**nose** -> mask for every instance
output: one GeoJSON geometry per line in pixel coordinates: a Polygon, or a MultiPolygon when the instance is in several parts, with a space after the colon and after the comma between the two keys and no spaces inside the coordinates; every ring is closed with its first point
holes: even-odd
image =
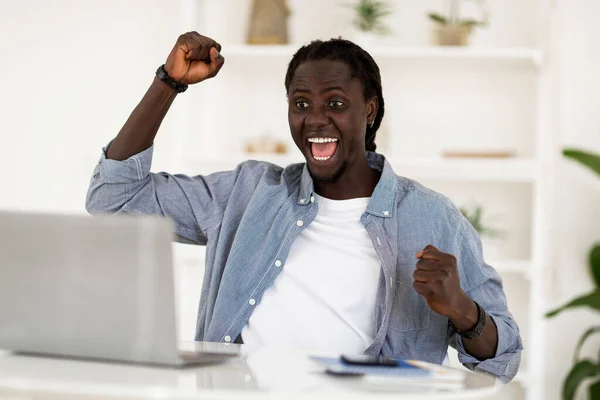
{"type": "Polygon", "coordinates": [[[319,107],[313,106],[306,117],[305,122],[306,127],[312,130],[317,130],[325,126],[329,125],[330,121],[329,117],[326,111],[326,107],[319,107]]]}

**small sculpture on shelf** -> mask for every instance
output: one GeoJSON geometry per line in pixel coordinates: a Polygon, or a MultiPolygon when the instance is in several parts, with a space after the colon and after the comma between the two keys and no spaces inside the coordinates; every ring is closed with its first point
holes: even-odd
{"type": "Polygon", "coordinates": [[[290,12],[286,0],[255,0],[253,1],[247,40],[248,44],[271,45],[282,45],[288,43],[288,29],[287,22],[290,12]]]}
{"type": "Polygon", "coordinates": [[[388,26],[382,21],[385,17],[391,14],[390,6],[386,1],[378,0],[357,0],[359,1],[348,5],[354,10],[355,14],[353,24],[357,31],[354,40],[358,45],[370,45],[374,40],[375,35],[382,35],[387,34],[391,31],[388,26]]]}
{"type": "Polygon", "coordinates": [[[487,27],[489,24],[489,12],[486,6],[487,0],[470,0],[479,6],[482,15],[481,19],[467,18],[462,19],[460,11],[461,0],[447,0],[448,7],[448,11],[446,15],[434,12],[430,12],[428,16],[436,25],[433,36],[435,44],[445,46],[464,46],[468,45],[469,37],[475,27],[487,27]]]}
{"type": "Polygon", "coordinates": [[[442,152],[442,156],[446,158],[493,158],[497,159],[508,158],[514,158],[518,156],[516,150],[510,149],[492,149],[494,148],[486,149],[481,149],[466,149],[446,150],[442,152]]]}
{"type": "Polygon", "coordinates": [[[286,154],[288,150],[287,145],[284,141],[273,138],[268,135],[264,135],[264,136],[257,138],[249,140],[246,145],[246,149],[245,149],[247,153],[255,153],[266,154],[270,153],[279,154],[286,154]]]}

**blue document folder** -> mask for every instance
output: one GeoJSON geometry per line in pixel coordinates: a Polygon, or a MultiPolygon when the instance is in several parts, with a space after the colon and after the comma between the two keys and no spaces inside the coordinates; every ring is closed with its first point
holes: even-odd
{"type": "Polygon", "coordinates": [[[359,365],[345,363],[338,358],[317,357],[316,356],[311,358],[322,364],[327,370],[341,374],[347,374],[349,375],[356,374],[388,376],[417,377],[428,377],[434,375],[433,371],[423,368],[403,359],[397,359],[397,366],[381,366],[359,365]]]}
{"type": "Polygon", "coordinates": [[[339,358],[313,356],[311,358],[322,366],[325,372],[333,375],[344,376],[361,376],[369,381],[406,382],[413,384],[421,383],[425,384],[446,385],[461,385],[465,376],[465,372],[454,368],[448,368],[433,364],[396,358],[397,366],[360,365],[345,363],[339,358]]]}

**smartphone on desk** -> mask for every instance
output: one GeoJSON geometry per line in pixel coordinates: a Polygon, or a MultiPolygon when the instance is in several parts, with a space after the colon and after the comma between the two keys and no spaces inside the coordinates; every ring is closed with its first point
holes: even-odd
{"type": "Polygon", "coordinates": [[[399,365],[395,358],[382,356],[360,355],[341,355],[341,361],[346,364],[350,365],[373,366],[395,367],[399,365]]]}

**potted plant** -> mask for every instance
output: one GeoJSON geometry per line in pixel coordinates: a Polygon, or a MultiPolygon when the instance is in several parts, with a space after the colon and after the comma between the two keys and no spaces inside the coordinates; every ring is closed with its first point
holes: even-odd
{"type": "MultiPolygon", "coordinates": [[[[592,380],[593,383],[589,387],[589,399],[600,399],[600,358],[595,359],[589,358],[581,358],[580,353],[582,346],[591,335],[596,334],[600,332],[600,326],[591,326],[584,332],[576,346],[574,354],[573,365],[563,383],[562,396],[563,400],[572,400],[580,384],[585,380],[592,380]]],[[[600,311],[600,242],[597,242],[589,252],[588,256],[590,272],[595,284],[595,288],[590,292],[575,298],[563,305],[547,313],[545,317],[552,318],[565,310],[577,307],[587,307],[600,311]]],[[[591,153],[574,149],[566,149],[562,152],[565,156],[576,161],[589,168],[600,176],[600,154],[591,153]]]]}
{"type": "Polygon", "coordinates": [[[502,235],[501,231],[487,226],[483,221],[483,206],[476,204],[469,207],[459,207],[460,211],[478,233],[482,241],[483,253],[486,258],[498,259],[501,258],[500,244],[497,239],[499,239],[502,235]]]}
{"type": "Polygon", "coordinates": [[[447,0],[448,4],[448,11],[446,15],[434,12],[429,12],[428,17],[435,23],[436,27],[433,35],[434,43],[444,46],[463,46],[468,45],[468,39],[474,28],[479,27],[486,27],[489,23],[489,13],[486,6],[486,0],[468,0],[477,3],[481,11],[482,19],[462,18],[460,10],[461,0],[447,0]]]}
{"type": "Polygon", "coordinates": [[[353,24],[357,31],[355,42],[362,45],[368,45],[373,43],[376,36],[387,34],[391,31],[388,26],[382,21],[385,17],[391,14],[391,10],[389,5],[386,1],[376,0],[358,0],[357,2],[349,5],[355,13],[353,24]]]}

